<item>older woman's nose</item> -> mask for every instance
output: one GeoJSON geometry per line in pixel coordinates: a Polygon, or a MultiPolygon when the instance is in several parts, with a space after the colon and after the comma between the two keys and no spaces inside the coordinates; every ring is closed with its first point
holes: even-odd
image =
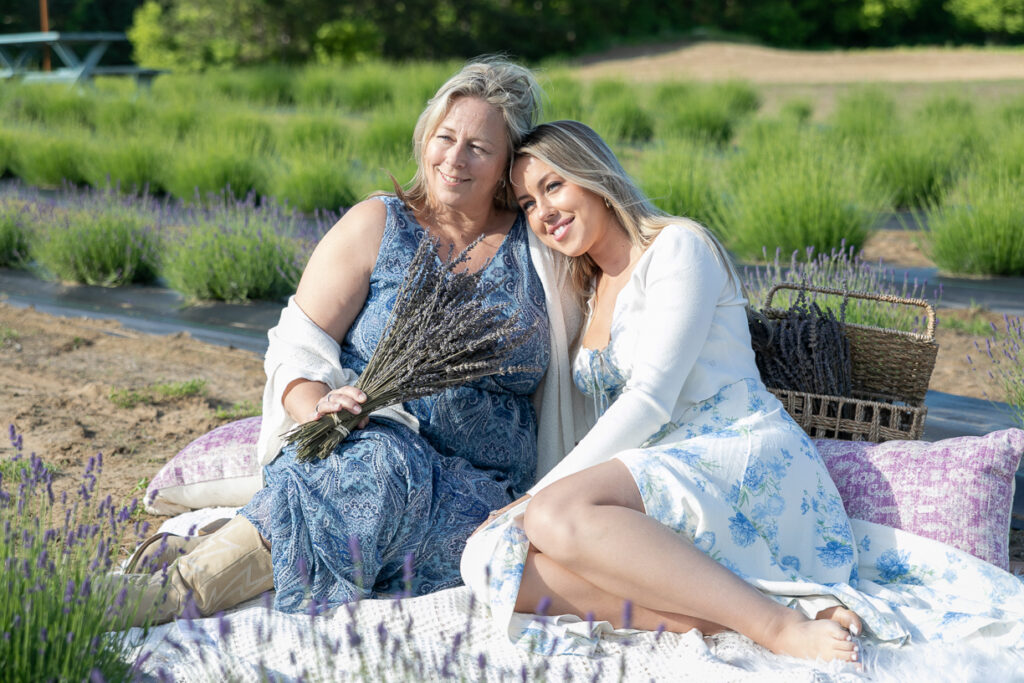
{"type": "Polygon", "coordinates": [[[467,150],[465,145],[461,143],[457,143],[448,148],[447,154],[447,162],[453,167],[462,167],[465,163],[467,150]]]}

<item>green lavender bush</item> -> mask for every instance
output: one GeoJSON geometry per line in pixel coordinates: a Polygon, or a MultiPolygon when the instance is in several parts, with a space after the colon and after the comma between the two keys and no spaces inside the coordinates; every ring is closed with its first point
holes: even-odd
{"type": "Polygon", "coordinates": [[[46,187],[55,187],[65,183],[84,184],[87,180],[87,167],[94,150],[89,133],[83,128],[75,128],[54,132],[35,127],[17,130],[16,146],[12,155],[11,166],[15,174],[27,184],[46,187]]]}
{"type": "Polygon", "coordinates": [[[654,118],[637,100],[637,93],[625,82],[617,80],[599,80],[592,85],[589,100],[590,104],[589,109],[593,127],[599,133],[608,140],[629,143],[641,143],[650,140],[654,133],[654,118]]]}
{"type": "MultiPolygon", "coordinates": [[[[113,568],[114,556],[126,533],[130,531],[137,501],[119,508],[109,496],[100,500],[94,489],[102,467],[102,455],[89,460],[75,494],[54,495],[53,474],[35,455],[24,456],[21,439],[12,424],[10,429],[11,453],[4,455],[0,472],[0,517],[4,521],[0,541],[0,581],[5,593],[0,605],[0,664],[4,681],[38,681],[129,680],[135,675],[131,663],[125,660],[126,632],[113,633],[120,613],[131,608],[124,593],[103,577],[113,568]]],[[[139,538],[146,530],[137,527],[134,537],[139,538]]]]}
{"type": "Polygon", "coordinates": [[[74,205],[67,207],[54,207],[40,218],[36,232],[31,241],[31,253],[36,263],[50,275],[60,280],[92,285],[113,286],[131,283],[149,283],[156,278],[161,245],[156,226],[158,219],[156,213],[109,190],[102,193],[73,196],[74,205]]]}
{"type": "Polygon", "coordinates": [[[91,156],[86,159],[83,165],[83,173],[89,185],[95,188],[112,186],[129,193],[159,193],[165,191],[163,171],[166,167],[171,154],[166,143],[158,137],[150,135],[145,137],[137,136],[123,138],[116,146],[98,145],[93,148],[91,156]]]}
{"type": "Polygon", "coordinates": [[[899,121],[895,100],[887,93],[876,87],[866,87],[851,92],[840,97],[837,102],[836,108],[829,121],[835,136],[856,146],[867,147],[880,137],[892,131],[899,121]]]}
{"type": "Polygon", "coordinates": [[[659,208],[671,214],[688,217],[708,226],[714,218],[718,207],[721,180],[719,176],[721,163],[713,148],[713,143],[703,142],[697,139],[673,139],[651,147],[633,164],[636,169],[633,174],[644,191],[659,208]]]}
{"type": "Polygon", "coordinates": [[[319,209],[337,210],[351,206],[361,199],[354,189],[351,169],[342,148],[317,152],[311,151],[304,156],[290,158],[277,165],[276,171],[270,182],[270,194],[279,202],[303,212],[311,213],[319,209]]]}
{"type": "Polygon", "coordinates": [[[928,252],[938,266],[947,271],[957,273],[1014,276],[1024,275],[1024,206],[1020,201],[1021,173],[1005,169],[976,173],[966,178],[945,197],[942,204],[930,207],[926,212],[928,231],[928,252]]]}
{"type": "Polygon", "coordinates": [[[856,163],[849,147],[827,144],[811,130],[793,128],[788,133],[781,127],[774,134],[750,145],[729,160],[725,167],[724,197],[715,211],[712,226],[732,250],[742,258],[758,258],[765,247],[772,251],[777,247],[788,253],[813,246],[818,252],[827,252],[844,244],[860,248],[875,222],[879,211],[886,203],[886,197],[856,163]]]}
{"type": "Polygon", "coordinates": [[[250,194],[244,202],[238,202],[225,192],[209,206],[189,209],[180,223],[167,233],[161,273],[170,287],[190,300],[216,300],[239,302],[254,299],[279,299],[294,291],[308,255],[308,247],[295,236],[294,217],[271,204],[256,206],[255,195],[250,194]]]}
{"type": "Polygon", "coordinates": [[[894,207],[919,209],[939,201],[944,193],[962,171],[966,163],[965,155],[955,139],[944,135],[933,126],[923,126],[907,125],[901,131],[880,135],[866,155],[868,173],[878,182],[879,186],[888,189],[894,207]]]}
{"type": "Polygon", "coordinates": [[[14,197],[2,196],[0,200],[0,267],[23,267],[27,261],[29,250],[30,239],[29,239],[32,221],[30,214],[35,208],[29,203],[14,197]]]}
{"type": "Polygon", "coordinates": [[[992,397],[1010,406],[1013,418],[1018,425],[1024,428],[1024,324],[1021,317],[1004,316],[1004,324],[1001,328],[993,323],[984,349],[975,341],[975,345],[979,352],[988,356],[991,364],[990,375],[1002,392],[1002,396],[992,397]]]}

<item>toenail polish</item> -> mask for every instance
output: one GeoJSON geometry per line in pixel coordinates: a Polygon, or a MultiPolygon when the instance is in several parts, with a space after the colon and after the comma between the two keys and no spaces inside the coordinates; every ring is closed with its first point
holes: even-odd
{"type": "Polygon", "coordinates": [[[858,653],[856,652],[854,652],[851,657],[851,661],[857,661],[858,657],[858,653]]]}
{"type": "Polygon", "coordinates": [[[852,624],[850,628],[850,632],[855,636],[859,635],[860,631],[860,627],[856,624],[852,624]]]}

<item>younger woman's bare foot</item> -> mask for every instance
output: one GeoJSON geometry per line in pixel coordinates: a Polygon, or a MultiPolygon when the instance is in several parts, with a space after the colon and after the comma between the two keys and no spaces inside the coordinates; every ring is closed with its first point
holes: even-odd
{"type": "MultiPolygon", "coordinates": [[[[859,646],[854,642],[850,633],[838,619],[826,618],[811,620],[794,610],[789,610],[789,614],[782,616],[768,627],[764,641],[760,643],[775,653],[805,659],[830,661],[835,660],[854,662],[859,661],[859,646]]],[[[857,616],[847,610],[850,615],[857,616]]]]}
{"type": "Polygon", "coordinates": [[[862,623],[859,617],[852,611],[840,605],[820,610],[814,618],[818,620],[829,620],[836,621],[850,632],[854,636],[859,636],[863,629],[862,623]]]}

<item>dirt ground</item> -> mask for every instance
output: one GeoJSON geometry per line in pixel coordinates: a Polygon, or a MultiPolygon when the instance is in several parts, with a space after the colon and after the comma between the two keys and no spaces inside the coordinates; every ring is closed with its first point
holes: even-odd
{"type": "MultiPolygon", "coordinates": [[[[260,356],[251,352],[201,343],[184,332],[164,338],[135,332],[110,321],[55,317],[3,303],[0,295],[0,418],[23,435],[26,452],[34,452],[60,471],[56,489],[77,487],[84,462],[101,451],[105,458],[100,490],[123,502],[141,496],[146,484],[164,462],[193,439],[232,418],[215,416],[216,411],[244,402],[258,405],[264,379],[260,356]],[[124,408],[110,397],[130,389],[145,394],[155,383],[205,381],[203,395],[180,398],[154,398],[124,408]]],[[[818,85],[869,81],[919,83],[964,80],[977,87],[1003,79],[1017,79],[1003,84],[1020,92],[1024,83],[1024,52],[930,50],[799,53],[748,46],[705,43],[686,46],[665,46],[608,53],[604,59],[577,67],[582,78],[626,75],[637,80],[664,78],[668,74],[701,79],[732,77],[811,90],[826,87],[818,85]]],[[[965,357],[974,351],[974,337],[939,326],[940,351],[930,387],[940,391],[983,398],[995,392],[987,385],[984,365],[974,372],[965,357]]],[[[924,265],[928,260],[913,244],[911,233],[895,231],[878,234],[865,248],[866,256],[907,265],[924,265]]],[[[999,315],[983,311],[939,310],[940,317],[1001,320],[999,315]]],[[[1024,533],[1014,533],[1011,557],[1024,561],[1024,533]]],[[[5,439],[0,446],[0,456],[12,452],[5,439]]]]}

